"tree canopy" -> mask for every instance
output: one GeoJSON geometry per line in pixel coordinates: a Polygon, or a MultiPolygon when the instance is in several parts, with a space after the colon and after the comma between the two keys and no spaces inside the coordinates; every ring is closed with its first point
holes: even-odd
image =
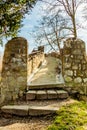
{"type": "Polygon", "coordinates": [[[22,20],[25,14],[29,12],[30,9],[31,11],[31,9],[36,2],[36,0],[0,0],[0,39],[2,40],[3,37],[7,37],[10,36],[15,37],[17,34],[18,30],[22,25],[22,20]]]}
{"type": "MultiPolygon", "coordinates": [[[[56,45],[59,51],[59,53],[61,49],[60,44],[63,43],[63,40],[68,37],[74,37],[76,39],[78,37],[77,33],[77,29],[81,28],[83,26],[80,23],[79,19],[77,18],[79,17],[77,11],[78,13],[79,8],[82,8],[82,10],[85,8],[84,5],[87,5],[87,1],[85,0],[57,0],[53,1],[53,0],[48,1],[46,0],[42,0],[46,5],[44,11],[44,16],[42,16],[42,21],[40,21],[40,23],[37,27],[35,31],[36,35],[34,37],[37,42],[41,44],[42,42],[42,45],[44,41],[45,45],[47,42],[49,46],[50,45],[53,50],[56,45]]],[[[79,12],[82,13],[83,15],[83,12],[79,12]]],[[[87,10],[86,11],[87,13],[87,10]]]]}

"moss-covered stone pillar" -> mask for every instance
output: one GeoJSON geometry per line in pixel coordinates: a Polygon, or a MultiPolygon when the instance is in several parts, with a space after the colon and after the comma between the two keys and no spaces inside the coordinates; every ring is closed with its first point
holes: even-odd
{"type": "Polygon", "coordinates": [[[9,41],[8,42],[5,47],[5,50],[3,60],[2,72],[1,77],[2,75],[1,88],[1,100],[2,102],[6,101],[13,100],[17,99],[18,97],[23,95],[23,93],[25,90],[27,86],[27,40],[21,37],[16,37],[9,41]]]}
{"type": "Polygon", "coordinates": [[[63,59],[63,73],[65,82],[67,85],[68,86],[72,87],[78,91],[83,92],[85,94],[87,94],[87,61],[86,54],[85,45],[84,41],[83,41],[79,39],[70,38],[66,40],[64,44],[63,53],[64,54],[63,59]]]}

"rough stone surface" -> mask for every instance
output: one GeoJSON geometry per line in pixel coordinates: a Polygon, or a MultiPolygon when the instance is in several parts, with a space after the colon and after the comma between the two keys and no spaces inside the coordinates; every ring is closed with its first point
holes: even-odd
{"type": "Polygon", "coordinates": [[[77,83],[81,83],[82,81],[81,77],[78,77],[74,79],[74,82],[77,83]]]}
{"type": "Polygon", "coordinates": [[[34,100],[36,97],[36,91],[32,90],[31,90],[27,92],[26,95],[26,100],[34,100]]]}
{"type": "Polygon", "coordinates": [[[68,92],[63,90],[51,90],[49,89],[49,90],[36,90],[37,91],[30,90],[26,93],[26,100],[28,101],[28,100],[35,100],[36,99],[36,100],[44,100],[44,99],[59,99],[59,96],[58,95],[61,95],[62,98],[63,99],[63,97],[64,97],[64,100],[65,98],[68,98],[68,92]],[[65,96],[64,96],[65,95],[65,96]]]}
{"type": "Polygon", "coordinates": [[[69,96],[67,92],[62,90],[58,91],[60,90],[57,90],[57,94],[59,99],[65,99],[69,97],[67,96],[69,96]]]}
{"type": "Polygon", "coordinates": [[[23,93],[27,86],[27,40],[21,37],[16,37],[9,41],[8,42],[5,47],[5,50],[3,59],[2,72],[1,76],[2,76],[1,84],[0,88],[1,86],[1,102],[12,100],[16,100],[18,97],[23,95],[23,93]]]}
{"type": "Polygon", "coordinates": [[[48,99],[57,99],[57,92],[54,90],[47,90],[48,99]]]}
{"type": "Polygon", "coordinates": [[[44,60],[44,47],[43,46],[39,46],[38,49],[39,50],[34,50],[30,55],[29,53],[28,60],[28,71],[27,69],[28,73],[27,71],[28,76],[30,76],[32,72],[33,74],[40,65],[41,65],[44,60]]]}
{"type": "Polygon", "coordinates": [[[70,77],[66,75],[63,77],[65,78],[65,82],[71,82],[72,81],[72,77],[70,77]]]}
{"type": "Polygon", "coordinates": [[[35,106],[29,108],[29,115],[32,116],[37,116],[46,115],[52,113],[57,113],[55,112],[59,109],[58,108],[54,108],[48,107],[47,106],[45,107],[41,106],[43,107],[33,107],[35,106]]]}
{"type": "Polygon", "coordinates": [[[6,113],[13,114],[20,116],[28,116],[29,108],[29,106],[27,105],[11,105],[13,106],[9,105],[8,106],[4,106],[1,108],[2,112],[6,113]]]}
{"type": "Polygon", "coordinates": [[[84,83],[87,83],[87,78],[85,78],[83,79],[84,83]]]}
{"type": "MultiPolygon", "coordinates": [[[[83,41],[79,39],[69,38],[64,42],[63,53],[63,73],[65,81],[65,84],[67,84],[67,86],[72,86],[74,90],[75,89],[79,91],[83,91],[83,92],[85,95],[85,91],[84,86],[87,81],[87,63],[86,52],[85,45],[84,41],[83,41]]],[[[87,90],[87,87],[86,88],[87,90]]]]}
{"type": "Polygon", "coordinates": [[[73,76],[73,71],[71,70],[67,70],[66,69],[65,74],[69,76],[73,76]]]}
{"type": "Polygon", "coordinates": [[[42,90],[38,90],[40,91],[37,91],[37,94],[36,99],[42,99],[40,100],[44,99],[47,99],[47,95],[46,91],[42,90]]]}

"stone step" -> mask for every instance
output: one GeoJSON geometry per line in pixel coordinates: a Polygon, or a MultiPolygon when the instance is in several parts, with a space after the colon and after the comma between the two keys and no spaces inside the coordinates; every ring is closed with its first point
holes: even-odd
{"type": "Polygon", "coordinates": [[[26,94],[26,100],[38,100],[51,99],[65,99],[69,97],[68,92],[64,90],[29,90],[26,94]]]}
{"type": "Polygon", "coordinates": [[[49,89],[56,89],[54,88],[60,89],[65,87],[64,84],[58,84],[56,83],[52,84],[48,83],[50,84],[37,84],[33,85],[35,84],[30,85],[32,84],[28,85],[27,89],[28,88],[30,90],[36,90],[49,89]]]}
{"type": "MultiPolygon", "coordinates": [[[[55,113],[63,106],[66,105],[77,102],[76,100],[70,99],[64,99],[66,100],[59,102],[61,101],[52,102],[48,105],[41,104],[43,105],[39,106],[38,105],[35,101],[35,104],[33,105],[34,104],[30,105],[31,104],[27,105],[29,104],[25,105],[27,104],[23,105],[9,105],[1,107],[1,109],[2,113],[7,114],[8,116],[8,114],[12,115],[21,116],[38,116],[50,114],[55,113]]],[[[46,100],[45,101],[46,103],[46,100]]]]}
{"type": "Polygon", "coordinates": [[[5,113],[13,115],[22,116],[35,116],[46,115],[52,113],[57,113],[55,112],[59,109],[58,108],[54,108],[49,106],[41,106],[43,107],[39,106],[30,106],[29,108],[29,105],[10,105],[6,106],[3,106],[1,109],[2,112],[5,113]]]}

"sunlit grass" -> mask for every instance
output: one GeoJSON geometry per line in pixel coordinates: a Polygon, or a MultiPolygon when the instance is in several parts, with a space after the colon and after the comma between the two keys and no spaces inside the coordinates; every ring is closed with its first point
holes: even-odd
{"type": "Polygon", "coordinates": [[[54,122],[51,126],[46,129],[48,130],[85,130],[83,126],[86,125],[87,125],[87,104],[84,102],[79,102],[77,103],[76,103],[66,106],[63,107],[59,110],[54,122]]]}

